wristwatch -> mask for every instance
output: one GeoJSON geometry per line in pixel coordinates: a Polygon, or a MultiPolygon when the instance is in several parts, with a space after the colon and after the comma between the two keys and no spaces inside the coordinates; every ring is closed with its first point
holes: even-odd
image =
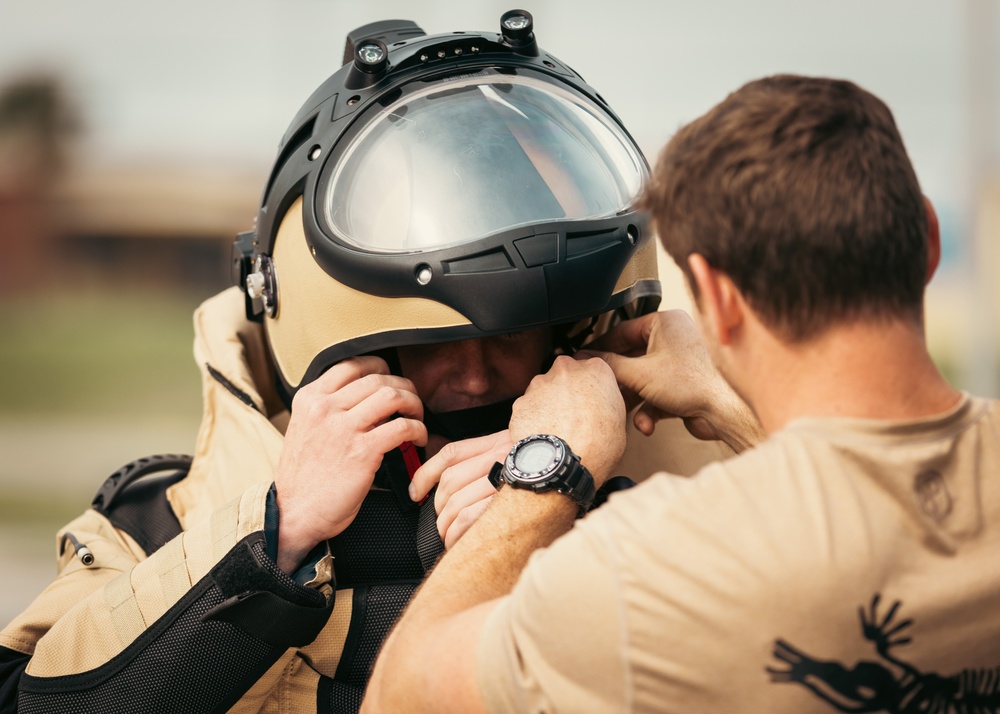
{"type": "Polygon", "coordinates": [[[515,488],[528,489],[538,492],[555,491],[568,495],[579,507],[582,514],[592,505],[595,495],[595,483],[592,475],[562,439],[551,435],[539,434],[527,437],[515,443],[504,462],[494,464],[489,474],[489,481],[498,489],[505,483],[515,488]]]}

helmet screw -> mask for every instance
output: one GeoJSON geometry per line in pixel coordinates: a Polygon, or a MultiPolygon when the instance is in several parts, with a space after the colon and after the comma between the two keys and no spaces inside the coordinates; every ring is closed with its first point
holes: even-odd
{"type": "Polygon", "coordinates": [[[265,278],[262,272],[252,272],[246,278],[246,287],[248,295],[253,299],[258,299],[262,297],[264,293],[265,283],[265,278]]]}
{"type": "Polygon", "coordinates": [[[277,312],[277,290],[276,277],[273,264],[269,256],[258,254],[254,262],[254,269],[246,278],[247,295],[254,300],[259,300],[266,313],[273,318],[277,312]]]}
{"type": "Polygon", "coordinates": [[[431,280],[433,276],[433,273],[429,265],[423,264],[418,267],[416,273],[416,280],[421,285],[427,285],[431,280]]]}

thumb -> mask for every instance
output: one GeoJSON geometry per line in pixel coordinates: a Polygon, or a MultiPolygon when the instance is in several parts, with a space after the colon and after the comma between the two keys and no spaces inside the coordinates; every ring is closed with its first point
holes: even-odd
{"type": "Polygon", "coordinates": [[[612,370],[619,385],[626,403],[626,409],[629,411],[644,400],[639,391],[643,384],[633,365],[638,358],[625,357],[613,352],[604,352],[592,350],[576,352],[581,359],[598,358],[604,361],[612,370]]]}
{"type": "Polygon", "coordinates": [[[641,378],[636,363],[640,358],[628,357],[612,352],[588,351],[588,356],[592,358],[599,358],[606,362],[612,370],[618,382],[621,386],[633,391],[638,392],[641,385],[641,378]]]}

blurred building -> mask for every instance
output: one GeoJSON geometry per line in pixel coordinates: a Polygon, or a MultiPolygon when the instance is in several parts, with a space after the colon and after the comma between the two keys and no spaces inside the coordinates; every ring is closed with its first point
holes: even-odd
{"type": "Polygon", "coordinates": [[[183,168],[138,164],[77,167],[66,172],[53,195],[53,209],[59,217],[60,234],[57,238],[59,273],[67,279],[92,285],[170,285],[200,289],[209,292],[230,284],[229,263],[233,235],[251,226],[263,180],[258,175],[192,167],[183,168]]]}
{"type": "Polygon", "coordinates": [[[58,230],[51,208],[54,184],[65,165],[69,145],[77,128],[74,112],[65,98],[59,81],[53,76],[39,75],[18,78],[0,90],[0,293],[7,294],[30,288],[44,275],[47,256],[51,255],[58,230]]]}
{"type": "Polygon", "coordinates": [[[80,122],[57,77],[41,75],[18,78],[0,89],[0,295],[6,296],[60,288],[152,285],[192,287],[208,292],[229,285],[228,266],[232,236],[251,225],[263,177],[253,172],[182,164],[176,166],[148,163],[107,163],[74,161],[74,142],[81,133],[80,122]]]}

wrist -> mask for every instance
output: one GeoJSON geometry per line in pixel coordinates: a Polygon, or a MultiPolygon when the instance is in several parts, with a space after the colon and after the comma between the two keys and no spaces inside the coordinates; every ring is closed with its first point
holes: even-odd
{"type": "Polygon", "coordinates": [[[720,439],[738,453],[754,446],[762,441],[765,435],[755,415],[744,401],[732,389],[727,389],[725,393],[720,395],[715,403],[712,416],[708,418],[719,435],[720,439]]]}
{"type": "Polygon", "coordinates": [[[489,479],[496,489],[508,484],[511,488],[542,494],[551,492],[562,494],[575,504],[582,515],[593,502],[597,487],[592,474],[564,440],[556,436],[544,434],[534,434],[521,439],[514,444],[502,463],[496,463],[489,473],[489,479]]]}
{"type": "Polygon", "coordinates": [[[268,501],[265,532],[265,536],[268,547],[268,553],[282,571],[292,576],[310,554],[324,539],[299,528],[300,519],[294,518],[297,511],[282,500],[276,488],[272,486],[268,501]]]}
{"type": "Polygon", "coordinates": [[[307,539],[301,539],[292,534],[286,533],[286,529],[280,528],[278,534],[278,542],[277,555],[275,561],[280,569],[288,575],[292,575],[318,543],[307,539]]]}

